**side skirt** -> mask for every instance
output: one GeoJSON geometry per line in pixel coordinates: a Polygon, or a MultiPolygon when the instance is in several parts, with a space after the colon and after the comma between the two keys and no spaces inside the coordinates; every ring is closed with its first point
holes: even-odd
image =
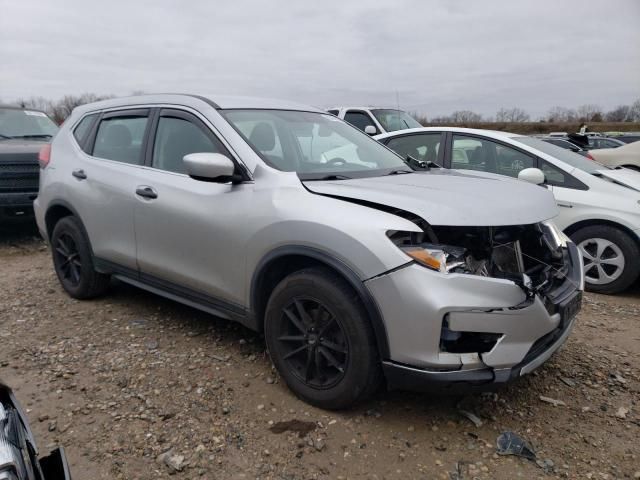
{"type": "Polygon", "coordinates": [[[256,330],[252,315],[242,306],[224,301],[190,289],[158,278],[126,267],[122,267],[112,262],[94,257],[94,266],[99,272],[112,274],[116,278],[124,282],[158,295],[228,320],[236,321],[251,329],[256,330]]]}

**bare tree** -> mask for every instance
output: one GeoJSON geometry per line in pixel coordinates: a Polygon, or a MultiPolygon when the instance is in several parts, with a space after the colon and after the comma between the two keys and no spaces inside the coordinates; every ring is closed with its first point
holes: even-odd
{"type": "Polygon", "coordinates": [[[524,110],[518,107],[508,108],[502,107],[496,114],[495,120],[498,122],[526,122],[530,120],[530,115],[524,110]]]}
{"type": "Polygon", "coordinates": [[[584,122],[595,122],[602,121],[602,109],[598,105],[590,104],[586,104],[577,108],[576,112],[579,121],[584,122]]]}
{"type": "Polygon", "coordinates": [[[638,99],[631,105],[629,109],[629,113],[627,121],[631,121],[636,122],[640,121],[640,99],[638,99]]]}
{"type": "Polygon", "coordinates": [[[628,115],[629,117],[630,107],[627,105],[621,105],[606,113],[605,117],[606,121],[613,122],[623,122],[627,121],[628,115]]]}
{"type": "Polygon", "coordinates": [[[571,122],[576,121],[577,117],[575,110],[569,109],[565,107],[557,106],[553,106],[549,111],[547,115],[547,121],[557,123],[567,122],[571,122]]]}
{"type": "Polygon", "coordinates": [[[78,96],[74,95],[67,95],[58,101],[54,103],[50,113],[54,121],[61,123],[70,115],[75,107],[85,104],[113,97],[106,95],[98,95],[91,93],[86,93],[78,96]]]}
{"type": "Polygon", "coordinates": [[[39,97],[20,98],[13,103],[22,108],[29,108],[50,113],[52,105],[51,101],[41,96],[39,97]]]}
{"type": "Polygon", "coordinates": [[[482,121],[482,116],[474,112],[467,110],[462,110],[460,111],[456,111],[452,113],[450,117],[450,121],[454,123],[477,123],[482,121]]]}

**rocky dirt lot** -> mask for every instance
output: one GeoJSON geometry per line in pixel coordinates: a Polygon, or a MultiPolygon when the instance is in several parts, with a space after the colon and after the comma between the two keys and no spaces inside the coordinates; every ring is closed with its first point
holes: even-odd
{"type": "Polygon", "coordinates": [[[588,295],[569,343],[537,372],[498,392],[453,398],[383,391],[368,403],[350,411],[335,413],[312,408],[294,397],[278,379],[265,352],[263,339],[246,329],[120,283],[114,283],[107,297],[82,303],[64,295],[55,277],[47,248],[30,229],[20,229],[18,233],[0,232],[0,377],[13,387],[28,413],[42,452],[59,443],[65,447],[75,479],[156,479],[160,478],[209,479],[436,479],[590,478],[595,479],[640,478],[640,286],[627,295],[614,297],[588,295]],[[503,431],[513,431],[532,443],[538,462],[496,454],[496,438],[503,431]],[[477,425],[461,411],[477,415],[477,425]]]}

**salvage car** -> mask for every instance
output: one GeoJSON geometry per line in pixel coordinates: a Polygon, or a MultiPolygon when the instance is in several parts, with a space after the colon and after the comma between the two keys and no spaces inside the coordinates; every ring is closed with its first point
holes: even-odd
{"type": "MultiPolygon", "coordinates": [[[[603,293],[619,293],[635,283],[640,274],[640,174],[626,169],[612,169],[540,139],[506,132],[450,127],[432,127],[402,131],[376,137],[380,141],[404,157],[411,156],[423,161],[430,161],[448,168],[486,172],[519,178],[541,184],[554,194],[561,212],[554,222],[579,245],[584,259],[587,290],[603,293]]],[[[598,153],[606,150],[590,152],[598,160],[598,153]]],[[[617,152],[630,147],[631,145],[613,150],[617,152]]]]}
{"type": "Polygon", "coordinates": [[[345,408],[371,395],[385,379],[388,388],[444,390],[458,386],[485,388],[525,375],[543,363],[567,340],[582,302],[582,266],[577,248],[551,221],[559,213],[551,194],[538,186],[479,172],[423,171],[347,123],[323,111],[289,102],[239,97],[204,97],[185,95],[151,95],[104,101],[76,108],[41,158],[41,186],[35,205],[38,227],[51,246],[54,268],[63,289],[75,299],[92,298],[105,292],[112,277],[242,324],[263,334],[274,365],[291,390],[312,405],[330,409],[345,408]]]}
{"type": "Polygon", "coordinates": [[[404,129],[421,127],[421,124],[406,112],[398,109],[388,108],[360,107],[343,107],[330,108],[328,112],[344,120],[357,128],[370,135],[375,135],[404,129]]]}
{"type": "Polygon", "coordinates": [[[39,458],[38,449],[25,414],[10,388],[0,380],[0,480],[70,480],[71,478],[63,447],[59,447],[51,451],[49,455],[39,458]]]}
{"type": "Polygon", "coordinates": [[[38,162],[38,154],[43,144],[51,139],[58,129],[54,122],[43,112],[35,110],[8,106],[0,106],[0,223],[17,220],[28,219],[33,220],[33,201],[37,195],[39,167],[38,162]]]}

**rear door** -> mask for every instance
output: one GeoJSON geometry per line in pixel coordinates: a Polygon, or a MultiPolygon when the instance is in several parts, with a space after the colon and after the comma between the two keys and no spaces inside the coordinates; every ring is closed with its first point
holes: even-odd
{"type": "Polygon", "coordinates": [[[232,184],[195,180],[187,175],[183,157],[189,153],[216,152],[234,158],[220,139],[196,114],[179,109],[165,108],[154,119],[147,155],[145,176],[137,186],[138,192],[149,191],[149,196],[137,195],[135,205],[135,227],[137,243],[137,255],[141,279],[145,282],[186,297],[192,296],[201,303],[213,304],[213,308],[221,307],[221,312],[240,313],[245,296],[244,246],[248,240],[246,220],[253,183],[232,184]]]}
{"type": "MultiPolygon", "coordinates": [[[[77,137],[83,153],[74,157],[69,179],[70,185],[68,197],[80,216],[89,236],[95,256],[100,260],[111,262],[134,271],[137,270],[136,257],[136,246],[133,219],[135,187],[144,176],[143,157],[149,122],[149,109],[124,109],[102,113],[97,121],[92,122],[91,131],[89,135],[79,134],[77,137]]],[[[84,128],[88,124],[81,121],[76,128],[84,128]]]]}

